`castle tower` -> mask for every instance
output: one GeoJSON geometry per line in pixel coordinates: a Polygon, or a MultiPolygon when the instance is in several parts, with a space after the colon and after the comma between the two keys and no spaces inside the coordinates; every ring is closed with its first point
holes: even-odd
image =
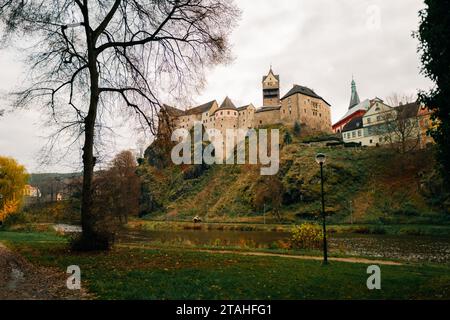
{"type": "Polygon", "coordinates": [[[349,106],[349,110],[360,103],[360,99],[356,88],[356,84],[352,76],[351,89],[351,98],[349,106]]]}
{"type": "Polygon", "coordinates": [[[263,90],[263,106],[270,107],[280,106],[280,82],[279,75],[275,75],[271,67],[267,76],[263,76],[262,82],[263,90]]]}

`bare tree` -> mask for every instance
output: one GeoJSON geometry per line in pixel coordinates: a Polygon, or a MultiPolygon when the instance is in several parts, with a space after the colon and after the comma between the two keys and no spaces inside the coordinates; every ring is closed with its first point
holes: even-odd
{"type": "Polygon", "coordinates": [[[385,137],[391,145],[395,147],[403,154],[416,149],[420,141],[420,133],[418,119],[418,111],[419,105],[416,101],[413,96],[393,94],[391,97],[387,98],[388,103],[395,108],[390,112],[383,113],[383,117],[385,130],[385,137]]]}
{"type": "Polygon", "coordinates": [[[391,106],[391,107],[395,107],[403,105],[406,105],[417,101],[417,98],[413,95],[393,93],[388,97],[386,99],[387,104],[391,106]]]}
{"type": "Polygon", "coordinates": [[[170,92],[175,96],[203,84],[205,67],[226,61],[230,56],[228,37],[240,13],[230,0],[108,0],[95,1],[81,0],[0,0],[0,28],[4,30],[4,40],[12,43],[21,37],[34,44],[29,58],[31,85],[17,94],[16,106],[40,105],[49,112],[52,121],[59,125],[54,137],[65,135],[70,132],[74,141],[82,141],[83,178],[82,205],[81,209],[83,236],[87,250],[103,246],[104,240],[99,237],[93,228],[95,220],[92,210],[93,199],[92,192],[93,175],[96,162],[94,151],[102,137],[102,129],[108,128],[108,122],[119,117],[132,118],[155,134],[157,126],[157,116],[160,105],[161,92],[170,92]]]}

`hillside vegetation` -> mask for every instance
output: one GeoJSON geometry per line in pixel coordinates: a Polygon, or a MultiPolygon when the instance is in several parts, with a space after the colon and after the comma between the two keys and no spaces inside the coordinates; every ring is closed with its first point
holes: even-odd
{"type": "Polygon", "coordinates": [[[147,157],[138,170],[144,182],[143,191],[143,214],[152,219],[190,220],[194,216],[198,215],[205,221],[228,221],[261,222],[265,219],[272,222],[280,220],[286,222],[317,219],[320,209],[320,169],[314,157],[319,151],[328,155],[324,169],[326,207],[332,223],[437,223],[447,223],[450,219],[448,212],[449,204],[442,198],[437,179],[433,175],[434,162],[432,149],[417,151],[403,156],[388,148],[362,148],[328,147],[320,143],[306,144],[305,141],[321,140],[308,137],[297,137],[289,129],[281,128],[281,140],[288,130],[292,139],[287,139],[289,144],[283,143],[280,152],[280,170],[276,177],[265,177],[260,175],[260,168],[255,165],[188,165],[176,166],[167,161],[161,161],[162,155],[158,155],[158,162],[152,161],[156,153],[154,146],[150,146],[146,153],[147,157]]]}

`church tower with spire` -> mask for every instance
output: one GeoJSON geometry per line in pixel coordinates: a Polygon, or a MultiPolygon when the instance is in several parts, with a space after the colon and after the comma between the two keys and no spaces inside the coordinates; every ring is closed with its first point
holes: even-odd
{"type": "Polygon", "coordinates": [[[351,97],[349,106],[349,110],[353,108],[355,106],[359,104],[360,104],[360,99],[356,88],[356,84],[352,76],[351,89],[351,97]]]}
{"type": "Polygon", "coordinates": [[[269,72],[265,77],[264,75],[262,80],[263,92],[263,107],[275,107],[280,106],[280,79],[279,75],[275,75],[271,66],[269,72]]]}

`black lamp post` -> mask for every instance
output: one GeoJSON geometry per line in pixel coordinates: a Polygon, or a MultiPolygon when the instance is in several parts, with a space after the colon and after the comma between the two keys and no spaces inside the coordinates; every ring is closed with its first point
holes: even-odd
{"type": "Polygon", "coordinates": [[[326,157],[324,154],[320,153],[316,155],[316,162],[320,165],[321,183],[321,194],[322,210],[322,214],[323,236],[323,263],[324,265],[328,264],[327,249],[326,227],[326,217],[325,208],[324,197],[323,176],[323,164],[325,163],[326,157]]]}

